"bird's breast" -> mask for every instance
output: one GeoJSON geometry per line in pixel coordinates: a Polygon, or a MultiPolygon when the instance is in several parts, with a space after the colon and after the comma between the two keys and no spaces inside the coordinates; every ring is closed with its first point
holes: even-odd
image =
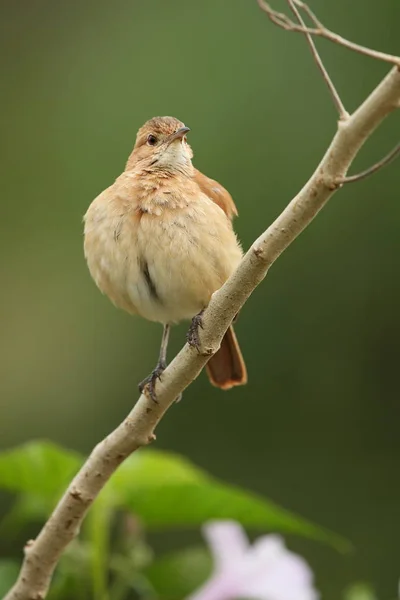
{"type": "Polygon", "coordinates": [[[85,251],[90,271],[98,286],[117,306],[148,319],[165,323],[189,319],[207,305],[213,292],[223,284],[240,261],[242,253],[229,220],[220,208],[202,194],[197,200],[174,208],[167,202],[160,201],[152,205],[158,209],[152,211],[139,209],[119,212],[108,203],[92,209],[93,203],[86,216],[85,233],[85,251]]]}

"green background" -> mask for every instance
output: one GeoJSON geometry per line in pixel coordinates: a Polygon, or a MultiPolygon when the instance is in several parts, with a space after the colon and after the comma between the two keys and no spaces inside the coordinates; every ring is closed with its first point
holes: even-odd
{"type": "MultiPolygon", "coordinates": [[[[2,90],[1,107],[0,332],[0,445],[4,448],[41,436],[86,452],[124,418],[138,396],[136,385],[154,366],[162,328],[117,311],[91,282],[82,253],[82,217],[92,199],[120,174],[140,125],[153,115],[174,115],[190,126],[196,166],[225,185],[235,198],[240,215],[234,224],[245,249],[270,224],[313,171],[335,131],[336,114],[302,37],[275,28],[252,0],[173,0],[169,2],[20,0],[0,3],[2,90]]],[[[248,387],[224,393],[210,387],[203,374],[157,428],[157,447],[178,451],[218,477],[253,490],[353,540],[355,554],[344,557],[316,543],[292,538],[289,544],[309,560],[325,599],[334,600],[348,583],[362,578],[374,582],[382,598],[394,597],[399,575],[400,438],[399,349],[400,329],[399,238],[399,163],[394,163],[370,179],[343,188],[306,231],[279,260],[243,310],[236,327],[250,374],[248,387]]],[[[312,6],[327,26],[352,40],[398,55],[399,0],[383,0],[376,5],[360,0],[315,1],[312,6]]],[[[353,110],[381,79],[389,67],[320,40],[318,47],[349,111],[353,110]]],[[[391,116],[363,149],[351,172],[361,170],[385,154],[399,139],[400,115],[391,116]]],[[[187,538],[164,536],[155,542],[163,549],[183,546],[187,538]]],[[[184,342],[185,324],[174,329],[170,352],[175,353],[184,342]]],[[[0,551],[10,553],[10,544],[3,540],[0,551]]]]}

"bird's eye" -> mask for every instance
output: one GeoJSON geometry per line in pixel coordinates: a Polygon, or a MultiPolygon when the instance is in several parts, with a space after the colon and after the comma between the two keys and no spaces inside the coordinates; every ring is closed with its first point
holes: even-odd
{"type": "Polygon", "coordinates": [[[153,146],[157,143],[157,139],[154,135],[150,134],[147,139],[147,141],[148,145],[153,146]]]}

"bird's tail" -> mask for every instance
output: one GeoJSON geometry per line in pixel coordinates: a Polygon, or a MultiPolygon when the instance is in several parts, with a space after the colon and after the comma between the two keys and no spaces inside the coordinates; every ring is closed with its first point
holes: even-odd
{"type": "Polygon", "coordinates": [[[227,390],[235,386],[247,384],[247,371],[232,324],[225,334],[220,347],[216,354],[209,360],[206,366],[206,371],[210,381],[213,385],[222,389],[227,390]]]}

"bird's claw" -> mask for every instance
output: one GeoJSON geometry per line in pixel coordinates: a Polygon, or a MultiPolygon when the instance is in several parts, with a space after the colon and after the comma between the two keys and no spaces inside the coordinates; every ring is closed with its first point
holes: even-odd
{"type": "Polygon", "coordinates": [[[161,380],[161,376],[166,368],[166,364],[160,363],[155,367],[155,369],[150,373],[151,374],[138,384],[139,392],[149,396],[155,403],[158,403],[157,396],[155,391],[155,387],[157,379],[161,380]]]}
{"type": "Polygon", "coordinates": [[[199,328],[203,329],[203,321],[202,317],[204,310],[203,308],[197,315],[196,314],[193,318],[186,337],[189,345],[195,348],[200,353],[200,345],[199,328]]]}

